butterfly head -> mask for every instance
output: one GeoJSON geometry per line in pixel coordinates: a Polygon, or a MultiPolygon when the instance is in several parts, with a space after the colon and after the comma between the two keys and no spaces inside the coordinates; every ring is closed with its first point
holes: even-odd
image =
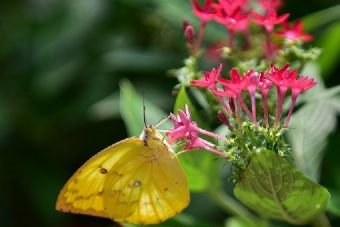
{"type": "Polygon", "coordinates": [[[158,134],[159,134],[153,126],[149,125],[148,125],[146,126],[145,126],[140,136],[140,139],[144,141],[147,141],[153,138],[157,138],[159,137],[158,134]]]}
{"type": "Polygon", "coordinates": [[[165,143],[164,139],[164,136],[163,136],[158,132],[154,126],[150,126],[151,125],[144,127],[144,128],[139,138],[144,141],[145,146],[156,146],[163,145],[163,147],[165,143]]]}

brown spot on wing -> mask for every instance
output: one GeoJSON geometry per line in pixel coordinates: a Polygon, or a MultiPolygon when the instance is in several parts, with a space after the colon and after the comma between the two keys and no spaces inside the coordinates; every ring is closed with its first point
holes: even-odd
{"type": "Polygon", "coordinates": [[[100,172],[101,174],[105,174],[108,173],[108,170],[104,168],[100,168],[100,172]]]}

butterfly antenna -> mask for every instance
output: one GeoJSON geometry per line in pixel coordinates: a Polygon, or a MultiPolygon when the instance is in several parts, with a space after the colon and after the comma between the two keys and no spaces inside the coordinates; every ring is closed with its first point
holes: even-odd
{"type": "Polygon", "coordinates": [[[155,128],[156,128],[163,124],[164,122],[170,118],[170,115],[163,117],[157,122],[152,126],[155,128]]]}
{"type": "Polygon", "coordinates": [[[144,126],[147,127],[146,116],[146,110],[145,101],[144,90],[142,91],[142,95],[143,109],[143,116],[144,126]]]}

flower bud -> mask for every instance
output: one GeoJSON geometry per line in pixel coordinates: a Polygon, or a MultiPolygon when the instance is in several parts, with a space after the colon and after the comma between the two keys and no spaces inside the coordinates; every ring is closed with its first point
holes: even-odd
{"type": "Polygon", "coordinates": [[[195,37],[195,33],[194,29],[190,23],[186,21],[183,22],[184,32],[184,36],[187,41],[188,44],[191,45],[192,45],[195,37]]]}
{"type": "Polygon", "coordinates": [[[227,126],[230,131],[234,130],[233,129],[233,128],[227,118],[223,111],[218,111],[218,117],[221,122],[227,126]]]}

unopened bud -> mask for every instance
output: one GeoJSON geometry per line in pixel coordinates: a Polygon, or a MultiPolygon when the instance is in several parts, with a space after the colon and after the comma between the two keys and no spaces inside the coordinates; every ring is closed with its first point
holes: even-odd
{"type": "Polygon", "coordinates": [[[224,112],[222,111],[218,111],[218,117],[221,122],[227,126],[230,131],[234,130],[233,129],[233,128],[227,118],[224,112]]]}
{"type": "Polygon", "coordinates": [[[186,21],[183,22],[184,32],[184,36],[188,43],[188,44],[192,45],[194,41],[195,36],[195,32],[194,29],[190,23],[186,21]]]}
{"type": "Polygon", "coordinates": [[[234,114],[235,112],[235,106],[234,99],[233,98],[229,98],[229,103],[230,109],[231,109],[234,114]]]}

